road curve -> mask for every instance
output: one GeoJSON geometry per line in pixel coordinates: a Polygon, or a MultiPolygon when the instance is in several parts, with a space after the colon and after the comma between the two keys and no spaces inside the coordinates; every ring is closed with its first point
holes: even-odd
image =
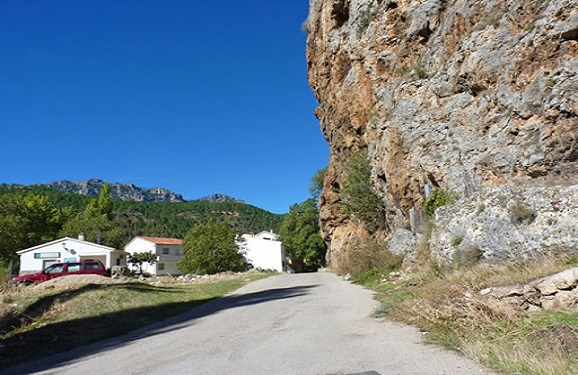
{"type": "Polygon", "coordinates": [[[132,375],[249,374],[317,375],[354,374],[409,375],[486,375],[495,374],[455,353],[432,346],[420,344],[421,335],[413,328],[371,317],[371,313],[376,304],[370,291],[345,281],[330,273],[318,273],[281,275],[253,282],[225,297],[212,301],[179,316],[139,330],[122,337],[98,343],[69,352],[29,363],[7,370],[4,374],[75,374],[90,375],[115,374],[132,375]]]}

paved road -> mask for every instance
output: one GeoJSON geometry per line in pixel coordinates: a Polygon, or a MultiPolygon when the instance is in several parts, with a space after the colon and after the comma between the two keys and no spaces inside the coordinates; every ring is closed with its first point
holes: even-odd
{"type": "Polygon", "coordinates": [[[330,273],[280,275],[251,283],[229,296],[212,301],[176,318],[140,330],[120,338],[100,343],[13,369],[7,373],[20,374],[24,373],[101,375],[106,374],[138,375],[243,374],[323,375],[346,374],[415,375],[486,375],[493,374],[455,353],[420,344],[421,336],[415,329],[370,317],[375,304],[370,292],[347,282],[330,273]]]}

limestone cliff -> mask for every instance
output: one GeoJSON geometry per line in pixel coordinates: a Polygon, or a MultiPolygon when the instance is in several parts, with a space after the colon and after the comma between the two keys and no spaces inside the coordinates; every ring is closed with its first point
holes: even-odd
{"type": "MultiPolygon", "coordinates": [[[[551,208],[553,200],[565,199],[557,186],[554,194],[546,187],[577,183],[578,172],[578,2],[571,0],[310,0],[310,12],[306,25],[308,33],[307,48],[309,82],[319,102],[316,114],[330,147],[331,155],[320,203],[323,233],[330,246],[327,259],[338,268],[343,250],[367,234],[363,226],[344,213],[341,207],[340,188],[344,180],[343,166],[353,151],[367,148],[371,163],[373,188],[383,199],[388,210],[383,237],[399,237],[399,231],[413,225],[428,190],[438,188],[455,192],[460,199],[452,212],[465,216],[472,200],[481,200],[475,212],[488,200],[496,198],[487,191],[504,186],[509,188],[504,207],[511,210],[514,204],[522,204],[535,211],[534,219],[542,213],[530,203],[529,187],[541,186],[551,208]]],[[[432,242],[433,250],[448,259],[453,258],[452,246],[474,246],[486,258],[499,251],[517,252],[524,243],[507,244],[508,249],[494,249],[492,243],[480,243],[471,222],[461,223],[458,217],[445,217],[446,221],[457,220],[455,227],[465,226],[455,237],[437,225],[432,242]]],[[[553,247],[577,247],[576,239],[570,239],[578,224],[565,221],[558,234],[565,239],[553,247]]],[[[578,217],[573,210],[565,210],[566,218],[578,217]]],[[[556,210],[550,210],[551,222],[557,223],[556,210]]],[[[544,216],[524,225],[538,225],[544,216]]],[[[546,246],[537,238],[536,250],[546,246]]],[[[508,220],[509,225],[517,229],[515,220],[508,220]]],[[[534,228],[539,238],[541,228],[534,228]]]]}

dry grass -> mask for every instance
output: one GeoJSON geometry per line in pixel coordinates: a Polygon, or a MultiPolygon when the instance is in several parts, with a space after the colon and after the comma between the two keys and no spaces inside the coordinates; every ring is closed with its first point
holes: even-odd
{"type": "Polygon", "coordinates": [[[481,295],[480,290],[492,286],[519,284],[566,269],[575,264],[575,260],[554,257],[530,263],[513,262],[499,267],[481,264],[459,270],[446,270],[440,267],[430,265],[424,266],[404,279],[394,282],[387,282],[375,287],[381,292],[378,298],[382,305],[377,314],[391,319],[412,324],[427,332],[426,341],[463,352],[469,357],[506,374],[547,375],[578,374],[578,311],[530,312],[503,304],[499,304],[481,295]]]}
{"type": "Polygon", "coordinates": [[[346,255],[342,263],[343,271],[350,274],[360,282],[364,283],[364,280],[370,275],[386,275],[390,272],[400,268],[403,260],[403,258],[394,254],[387,249],[387,246],[375,241],[368,241],[370,242],[361,243],[346,251],[346,255]]]}
{"type": "Polygon", "coordinates": [[[72,276],[63,277],[31,287],[16,287],[4,284],[1,289],[0,310],[0,368],[28,360],[36,356],[50,355],[100,340],[116,336],[189,310],[199,304],[224,295],[249,282],[272,274],[251,273],[238,275],[226,275],[219,279],[212,278],[201,282],[185,282],[177,283],[172,280],[156,280],[155,284],[129,280],[121,282],[107,278],[92,278],[76,279],[72,276]]]}

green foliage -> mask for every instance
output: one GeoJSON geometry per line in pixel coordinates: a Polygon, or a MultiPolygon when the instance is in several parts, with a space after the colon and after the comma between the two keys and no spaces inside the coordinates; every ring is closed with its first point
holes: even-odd
{"type": "Polygon", "coordinates": [[[397,68],[395,72],[397,77],[402,77],[409,73],[411,70],[411,68],[405,65],[403,65],[398,68],[397,68]]]}
{"type": "MultiPolygon", "coordinates": [[[[188,231],[196,225],[205,223],[212,219],[228,222],[232,226],[236,233],[256,233],[265,229],[277,231],[283,219],[283,215],[274,214],[254,206],[236,202],[202,202],[198,201],[182,202],[141,202],[112,200],[114,204],[112,224],[119,230],[111,239],[104,239],[105,235],[101,229],[102,243],[115,242],[126,243],[136,236],[143,235],[151,236],[184,238],[188,231]]],[[[13,194],[22,197],[28,194],[37,194],[46,196],[61,213],[69,218],[76,217],[85,211],[89,205],[96,205],[102,208],[101,213],[108,213],[108,203],[94,203],[94,198],[82,195],[53,190],[44,186],[28,186],[8,185],[2,184],[0,188],[0,197],[9,194],[13,194]]],[[[87,240],[96,241],[98,230],[91,231],[84,229],[88,225],[78,223],[79,217],[76,224],[70,223],[66,231],[60,234],[74,237],[78,236],[79,232],[84,231],[87,240]]]]}
{"type": "Polygon", "coordinates": [[[138,267],[138,270],[139,274],[142,274],[142,264],[147,263],[151,265],[157,262],[158,257],[157,254],[156,254],[149,252],[144,252],[140,253],[134,253],[129,255],[128,262],[129,263],[136,267],[138,267]]]}
{"type": "Polygon", "coordinates": [[[59,210],[52,204],[46,196],[34,194],[18,195],[20,194],[6,194],[0,196],[0,260],[7,262],[18,258],[14,251],[34,246],[55,239],[63,223],[68,217],[68,210],[59,210]]]}
{"type": "Polygon", "coordinates": [[[317,268],[325,265],[326,244],[320,234],[319,219],[319,213],[315,198],[310,198],[300,204],[295,204],[290,207],[290,211],[285,217],[280,229],[281,239],[285,248],[287,256],[303,259],[307,268],[317,268]]]}
{"type": "Polygon", "coordinates": [[[107,219],[112,221],[114,217],[114,202],[110,194],[110,183],[104,183],[98,198],[92,199],[86,209],[87,214],[90,216],[103,216],[107,219]]]}
{"type": "Polygon", "coordinates": [[[317,201],[318,201],[323,189],[323,183],[325,175],[327,171],[327,167],[324,168],[316,171],[315,175],[311,178],[311,184],[309,188],[309,192],[313,198],[317,201]]]}
{"type": "Polygon", "coordinates": [[[416,65],[414,68],[414,73],[417,78],[422,79],[428,78],[428,74],[426,70],[420,65],[416,65]]]}
{"type": "Polygon", "coordinates": [[[99,243],[116,248],[122,248],[125,241],[124,232],[114,221],[114,203],[110,196],[110,188],[108,183],[105,183],[98,198],[92,199],[83,212],[80,213],[65,223],[61,231],[61,236],[77,237],[79,233],[83,233],[88,241],[99,243]]]}
{"type": "Polygon", "coordinates": [[[463,237],[461,236],[457,236],[453,238],[451,242],[453,246],[459,246],[463,241],[463,237]]]}
{"type": "Polygon", "coordinates": [[[348,214],[354,216],[364,223],[370,233],[372,233],[385,226],[386,212],[386,208],[383,201],[373,190],[370,184],[371,172],[367,152],[359,152],[353,154],[346,165],[345,169],[347,176],[342,188],[341,194],[344,211],[348,214]]]}
{"type": "Polygon", "coordinates": [[[243,255],[239,250],[236,241],[236,234],[230,225],[225,222],[218,222],[214,220],[210,220],[207,224],[201,224],[196,226],[187,233],[183,245],[183,257],[179,263],[179,269],[185,273],[206,274],[213,274],[228,271],[243,271],[247,269],[247,263],[243,255]]]}
{"type": "Polygon", "coordinates": [[[354,277],[354,281],[362,285],[373,285],[379,283],[383,279],[384,275],[381,269],[374,268],[370,269],[362,272],[358,275],[354,277]]]}
{"type": "Polygon", "coordinates": [[[429,217],[433,217],[436,209],[443,206],[454,203],[456,199],[454,193],[440,189],[435,189],[430,195],[423,203],[424,213],[429,217]]]}

